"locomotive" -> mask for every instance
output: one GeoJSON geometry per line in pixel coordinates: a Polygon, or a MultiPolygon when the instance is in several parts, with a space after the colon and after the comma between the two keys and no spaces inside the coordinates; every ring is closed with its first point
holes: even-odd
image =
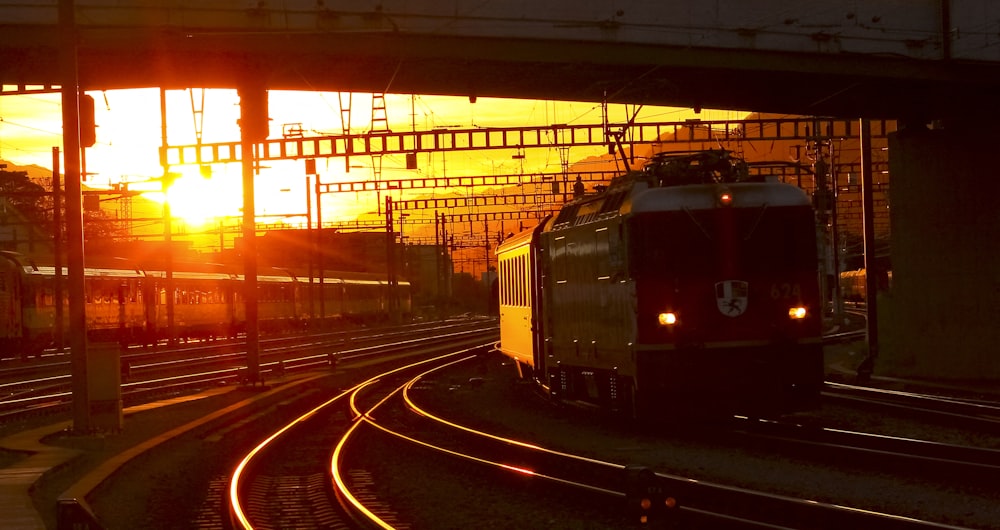
{"type": "MultiPolygon", "coordinates": [[[[245,330],[243,275],[202,266],[174,272],[169,291],[166,271],[135,268],[86,268],[84,272],[85,314],[88,340],[98,342],[118,342],[124,346],[130,344],[149,344],[172,335],[180,339],[232,337],[245,330]],[[174,330],[169,329],[167,310],[168,297],[174,297],[174,330]]],[[[394,295],[386,279],[369,273],[328,272],[321,285],[315,278],[310,298],[308,280],[283,269],[280,274],[258,275],[258,310],[260,331],[277,332],[300,329],[309,324],[328,323],[340,320],[370,322],[388,318],[392,295],[396,297],[400,314],[405,317],[411,311],[411,291],[409,282],[398,281],[394,295]]],[[[53,345],[56,336],[55,267],[23,263],[15,253],[0,252],[0,358],[19,351],[23,357],[53,345]]],[[[65,284],[62,291],[63,315],[69,315],[65,284]]],[[[66,283],[66,272],[63,268],[62,277],[66,283]]]]}
{"type": "Polygon", "coordinates": [[[809,197],[797,187],[750,175],[746,164],[726,150],[657,154],[641,169],[617,177],[605,188],[570,201],[557,214],[498,245],[501,351],[516,362],[521,377],[533,379],[555,398],[590,403],[639,418],[666,418],[716,412],[761,414],[808,409],[817,405],[823,380],[822,319],[814,213],[809,197]]]}

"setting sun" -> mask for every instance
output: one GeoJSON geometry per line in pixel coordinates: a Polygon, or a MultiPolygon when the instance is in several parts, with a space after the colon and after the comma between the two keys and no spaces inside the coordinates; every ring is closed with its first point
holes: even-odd
{"type": "MultiPolygon", "coordinates": [[[[239,215],[242,203],[241,186],[234,186],[222,177],[205,178],[199,175],[183,174],[172,183],[165,196],[169,201],[172,218],[181,220],[190,227],[195,228],[213,224],[221,217],[234,216],[239,215]]],[[[164,202],[164,194],[160,192],[148,192],[145,196],[158,202],[164,202]]]]}

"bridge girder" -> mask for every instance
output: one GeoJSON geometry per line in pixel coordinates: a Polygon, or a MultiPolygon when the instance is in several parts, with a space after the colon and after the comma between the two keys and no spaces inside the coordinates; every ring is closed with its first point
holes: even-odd
{"type": "MultiPolygon", "coordinates": [[[[789,53],[749,49],[720,49],[625,43],[430,35],[388,31],[324,32],[285,34],[265,32],[185,32],[176,28],[83,26],[80,30],[79,62],[80,82],[83,89],[225,87],[261,82],[268,89],[432,94],[623,103],[743,110],[808,115],[924,120],[964,117],[974,109],[978,116],[999,114],[1000,64],[953,60],[926,60],[878,55],[789,53]]],[[[14,25],[5,28],[5,44],[0,49],[0,82],[12,85],[58,85],[58,36],[54,27],[14,25]]]]}

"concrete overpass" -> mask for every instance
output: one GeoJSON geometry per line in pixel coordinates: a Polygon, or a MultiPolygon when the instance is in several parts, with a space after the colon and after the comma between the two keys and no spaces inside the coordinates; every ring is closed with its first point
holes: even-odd
{"type": "MultiPolygon", "coordinates": [[[[986,152],[1000,143],[992,122],[1000,116],[1000,3],[993,0],[742,0],[525,2],[521,0],[161,0],[157,1],[75,0],[79,85],[86,90],[139,87],[223,87],[466,95],[639,103],[826,116],[900,119],[904,126],[890,138],[893,288],[885,320],[896,372],[939,377],[1000,379],[995,353],[1000,339],[1000,250],[1000,217],[995,214],[995,197],[1000,196],[1000,179],[986,152]],[[937,119],[933,131],[923,125],[937,119]]],[[[65,77],[58,61],[74,29],[59,26],[59,7],[73,4],[72,0],[0,0],[0,82],[6,85],[59,85],[65,77]]]]}
{"type": "MultiPolygon", "coordinates": [[[[573,2],[345,0],[164,0],[155,2],[94,0],[75,0],[78,27],[80,85],[85,89],[160,87],[232,87],[251,83],[274,89],[436,94],[619,102],[847,117],[934,119],[985,113],[1000,114],[1000,4],[989,0],[760,0],[692,0],[683,2],[578,0],[573,2]]],[[[0,83],[59,85],[58,0],[0,0],[0,83]]]]}

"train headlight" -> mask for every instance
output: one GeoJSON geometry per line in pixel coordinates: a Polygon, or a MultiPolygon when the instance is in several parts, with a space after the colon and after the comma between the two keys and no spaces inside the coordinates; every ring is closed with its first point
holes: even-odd
{"type": "Polygon", "coordinates": [[[717,192],[717,197],[718,205],[720,206],[727,207],[732,206],[733,198],[731,191],[727,188],[723,188],[717,192]]]}
{"type": "Polygon", "coordinates": [[[658,315],[658,321],[661,326],[672,326],[676,324],[678,320],[676,313],[672,312],[663,312],[658,315]]]}
{"type": "Polygon", "coordinates": [[[800,320],[806,318],[808,313],[805,307],[798,306],[789,308],[788,315],[793,320],[800,320]]]}

